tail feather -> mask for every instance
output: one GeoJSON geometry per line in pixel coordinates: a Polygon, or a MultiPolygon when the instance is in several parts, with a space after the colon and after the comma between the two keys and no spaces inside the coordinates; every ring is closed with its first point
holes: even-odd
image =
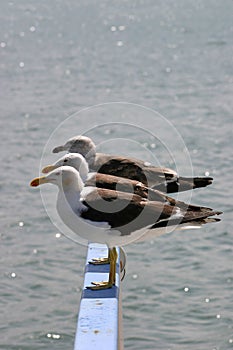
{"type": "Polygon", "coordinates": [[[181,180],[187,181],[193,184],[193,188],[196,188],[205,187],[211,184],[212,184],[213,180],[213,178],[211,177],[195,177],[193,178],[181,178],[181,180]]]}
{"type": "Polygon", "coordinates": [[[177,226],[189,228],[189,227],[198,225],[200,226],[207,223],[221,221],[221,219],[217,218],[212,218],[212,216],[219,215],[223,213],[219,211],[208,210],[204,213],[202,210],[198,213],[192,212],[188,213],[181,218],[166,219],[162,220],[159,221],[150,227],[150,229],[152,229],[171,226],[177,226]]]}
{"type": "Polygon", "coordinates": [[[208,186],[208,185],[212,184],[214,178],[210,177],[193,177],[195,178],[189,177],[191,178],[185,177],[178,177],[180,178],[167,180],[163,183],[153,186],[153,189],[155,189],[163,192],[170,193],[180,192],[194,189],[208,186]]]}

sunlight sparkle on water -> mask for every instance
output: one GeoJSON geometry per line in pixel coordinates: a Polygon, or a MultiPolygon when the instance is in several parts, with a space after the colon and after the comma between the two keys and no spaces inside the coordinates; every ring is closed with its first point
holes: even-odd
{"type": "Polygon", "coordinates": [[[24,62],[20,62],[19,65],[20,68],[24,68],[25,65],[24,62]]]}
{"type": "Polygon", "coordinates": [[[56,233],[55,236],[56,238],[60,238],[61,237],[61,233],[56,233]]]}
{"type": "Polygon", "coordinates": [[[20,221],[18,225],[21,227],[25,226],[24,225],[24,222],[20,221]]]}
{"type": "Polygon", "coordinates": [[[187,292],[191,291],[190,290],[189,287],[184,287],[184,291],[187,292]]]}
{"type": "Polygon", "coordinates": [[[32,26],[28,29],[32,32],[35,32],[36,30],[35,26],[32,26]]]}
{"type": "Polygon", "coordinates": [[[117,41],[117,46],[119,47],[123,46],[123,42],[121,41],[117,41]]]}
{"type": "Polygon", "coordinates": [[[48,337],[46,338],[59,339],[62,337],[58,334],[53,334],[49,333],[46,335],[48,337]]]}
{"type": "Polygon", "coordinates": [[[171,67],[166,67],[165,71],[167,72],[165,73],[171,73],[172,70],[171,67]]]}
{"type": "Polygon", "coordinates": [[[5,48],[6,47],[6,43],[5,42],[1,42],[0,44],[1,48],[5,48]]]}

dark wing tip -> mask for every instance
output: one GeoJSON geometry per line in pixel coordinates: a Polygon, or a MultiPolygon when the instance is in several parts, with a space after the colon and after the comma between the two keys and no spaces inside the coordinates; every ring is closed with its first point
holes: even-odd
{"type": "Polygon", "coordinates": [[[213,182],[213,178],[211,177],[195,177],[194,180],[194,188],[205,187],[212,184],[213,182]]]}

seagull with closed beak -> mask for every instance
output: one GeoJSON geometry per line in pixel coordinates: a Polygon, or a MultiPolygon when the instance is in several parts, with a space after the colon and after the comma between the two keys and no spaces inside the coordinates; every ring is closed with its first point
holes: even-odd
{"type": "Polygon", "coordinates": [[[78,234],[85,235],[86,240],[98,243],[107,244],[109,251],[110,270],[108,281],[92,282],[93,286],[88,287],[94,290],[110,288],[115,284],[115,278],[117,254],[116,245],[121,246],[137,239],[149,232],[153,232],[157,235],[172,231],[176,228],[186,228],[211,222],[220,221],[213,215],[218,215],[222,212],[212,210],[211,208],[188,205],[182,206],[176,201],[172,203],[161,201],[150,201],[135,194],[100,188],[88,187],[84,187],[84,184],[78,171],[70,166],[61,166],[46,175],[33,179],[30,184],[33,187],[48,183],[58,186],[57,209],[59,215],[64,223],[74,232],[78,234]]]}
{"type": "Polygon", "coordinates": [[[171,193],[189,190],[202,187],[206,187],[212,183],[213,179],[212,177],[182,177],[177,174],[177,172],[171,169],[163,167],[162,168],[153,166],[149,163],[138,159],[102,153],[97,153],[95,144],[88,136],[79,135],[69,139],[65,144],[54,148],[52,153],[57,153],[62,151],[66,151],[70,153],[79,153],[83,155],[87,161],[90,170],[100,173],[108,174],[135,180],[141,182],[147,186],[167,193],[171,193]]]}
{"type": "MultiPolygon", "coordinates": [[[[89,172],[89,168],[88,164],[86,160],[81,154],[77,153],[67,153],[56,161],[51,165],[47,165],[42,169],[42,173],[46,174],[56,169],[61,166],[70,166],[78,170],[82,180],[83,180],[85,186],[89,186],[94,187],[120,191],[124,192],[133,193],[145,198],[152,200],[162,200],[166,201],[169,197],[166,196],[161,192],[157,190],[146,187],[144,184],[138,181],[125,178],[117,176],[111,175],[95,172],[89,172]]],[[[173,200],[171,197],[170,199],[172,202],[173,200]]]]}

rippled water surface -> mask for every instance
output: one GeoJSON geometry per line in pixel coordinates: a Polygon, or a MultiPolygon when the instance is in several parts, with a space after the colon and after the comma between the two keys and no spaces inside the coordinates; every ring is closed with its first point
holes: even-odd
{"type": "MultiPolygon", "coordinates": [[[[1,169],[0,191],[1,195],[0,314],[0,350],[72,349],[82,285],[86,248],[75,244],[63,237],[49,220],[38,191],[29,187],[30,180],[38,174],[42,151],[53,130],[70,115],[87,106],[114,101],[121,101],[139,104],[158,111],[173,125],[182,137],[191,157],[193,170],[196,175],[210,174],[215,180],[212,186],[194,191],[192,198],[193,203],[210,206],[224,212],[221,223],[207,225],[198,230],[178,231],[156,239],[126,246],[127,258],[127,273],[123,284],[123,305],[125,349],[176,350],[212,349],[227,350],[233,348],[233,324],[232,173],[233,45],[232,1],[202,0],[171,0],[102,1],[92,0],[72,1],[1,1],[0,21],[1,129],[1,169]]],[[[143,136],[137,141],[154,153],[161,164],[174,167],[174,163],[150,139],[143,136]]],[[[64,139],[96,124],[101,116],[96,115],[96,120],[82,117],[76,125],[64,127],[64,139]]],[[[94,129],[92,136],[96,142],[102,141],[107,133],[120,137],[113,128],[103,132],[94,129]]],[[[125,153],[132,152],[139,157],[144,157],[143,153],[131,144],[125,153]]],[[[179,172],[188,175],[185,163],[181,161],[179,172]]],[[[184,159],[179,149],[172,150],[179,159],[184,159]]],[[[149,124],[147,113],[137,117],[149,124]]],[[[108,151],[116,154],[115,146],[110,144],[108,151]]],[[[130,131],[129,138],[138,136],[130,131]]],[[[166,138],[164,127],[161,136],[166,138]]],[[[119,121],[125,120],[121,114],[119,121]]]]}

